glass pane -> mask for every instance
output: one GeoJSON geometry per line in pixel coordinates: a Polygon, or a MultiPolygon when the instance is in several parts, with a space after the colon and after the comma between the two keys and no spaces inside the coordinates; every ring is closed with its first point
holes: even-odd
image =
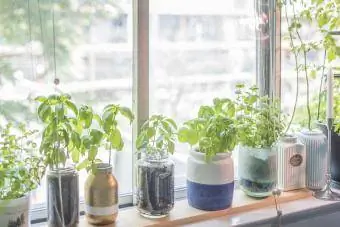
{"type": "MultiPolygon", "coordinates": [[[[256,61],[255,49],[254,10],[253,1],[245,1],[241,8],[236,1],[215,0],[211,1],[201,0],[150,0],[150,109],[152,114],[159,113],[172,117],[180,124],[184,121],[195,117],[200,106],[204,104],[211,104],[214,97],[232,97],[235,84],[242,82],[249,84],[255,83],[256,61]]],[[[186,161],[190,146],[178,144],[176,149],[177,153],[172,157],[175,161],[176,170],[175,183],[177,187],[186,185],[185,169],[186,161]]]]}
{"type": "MultiPolygon", "coordinates": [[[[127,0],[85,1],[46,1],[32,0],[28,2],[23,0],[7,0],[1,2],[0,10],[0,124],[10,121],[25,122],[34,128],[41,128],[35,114],[36,105],[30,100],[38,94],[50,94],[55,91],[53,83],[55,79],[54,60],[54,53],[56,57],[56,75],[60,82],[56,89],[70,94],[77,104],[88,104],[93,106],[96,111],[101,112],[105,105],[111,103],[132,107],[132,2],[127,0]],[[55,16],[55,54],[54,51],[52,16],[52,2],[54,2],[55,16]]],[[[112,161],[115,165],[115,173],[119,181],[120,194],[132,193],[132,128],[124,118],[120,123],[125,143],[124,151],[115,154],[112,161]]],[[[45,183],[43,180],[41,187],[32,194],[33,204],[45,203],[46,199],[45,183]]],[[[86,172],[82,171],[80,175],[80,194],[82,198],[86,172]]],[[[99,157],[106,161],[109,159],[107,152],[103,151],[99,157]]]]}

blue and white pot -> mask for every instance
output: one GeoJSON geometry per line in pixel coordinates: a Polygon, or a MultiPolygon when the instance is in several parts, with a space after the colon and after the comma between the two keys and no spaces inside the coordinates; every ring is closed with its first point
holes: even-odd
{"type": "Polygon", "coordinates": [[[203,210],[212,211],[225,209],[231,206],[233,198],[234,186],[234,165],[231,157],[231,153],[218,153],[216,156],[212,157],[210,161],[206,161],[205,154],[195,151],[191,151],[188,159],[187,168],[187,196],[189,205],[195,208],[203,210]]]}

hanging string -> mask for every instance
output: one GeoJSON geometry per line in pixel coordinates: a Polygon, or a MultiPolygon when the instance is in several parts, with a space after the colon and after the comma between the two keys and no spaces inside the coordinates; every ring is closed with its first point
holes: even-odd
{"type": "Polygon", "coordinates": [[[37,0],[38,6],[39,21],[40,25],[41,40],[43,51],[43,61],[44,69],[45,71],[46,64],[45,55],[44,46],[45,42],[43,28],[42,17],[41,13],[41,9],[40,0],[37,0]]]}
{"type": "Polygon", "coordinates": [[[31,69],[33,78],[36,78],[36,72],[34,68],[34,64],[33,47],[33,43],[32,32],[31,15],[31,8],[30,1],[28,0],[27,3],[28,16],[29,38],[30,51],[31,61],[31,69]]]}
{"type": "Polygon", "coordinates": [[[54,68],[54,80],[55,90],[57,90],[57,86],[59,83],[60,82],[58,78],[57,77],[57,73],[56,56],[56,39],[55,22],[55,14],[54,3],[53,1],[52,12],[52,23],[53,21],[52,25],[53,37],[53,52],[54,68]]]}

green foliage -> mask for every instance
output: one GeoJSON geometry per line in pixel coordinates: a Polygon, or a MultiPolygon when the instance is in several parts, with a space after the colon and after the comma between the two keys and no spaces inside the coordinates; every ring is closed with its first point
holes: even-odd
{"type": "MultiPolygon", "coordinates": [[[[326,118],[326,91],[322,91],[320,101],[320,110],[319,119],[318,117],[318,113],[317,113],[319,102],[319,94],[318,94],[313,97],[312,98],[311,102],[312,116],[312,121],[315,122],[320,121],[326,123],[327,119],[326,118]]],[[[335,130],[339,135],[340,133],[340,82],[339,80],[335,80],[334,87],[334,114],[335,120],[334,124],[335,130]]],[[[306,127],[307,123],[305,118],[306,114],[305,109],[301,107],[297,109],[295,118],[294,123],[298,124],[303,127],[306,127]]]]}
{"type": "Polygon", "coordinates": [[[254,148],[268,148],[273,146],[273,145],[283,133],[285,126],[285,121],[284,117],[281,113],[279,100],[270,98],[266,96],[260,97],[257,87],[254,86],[247,89],[241,84],[236,86],[236,93],[237,97],[236,99],[237,127],[239,144],[254,148]]]}
{"type": "Polygon", "coordinates": [[[38,116],[44,125],[40,147],[40,151],[46,158],[46,164],[52,168],[57,168],[65,165],[67,158],[72,157],[74,162],[77,162],[77,157],[81,147],[80,138],[82,130],[79,126],[77,117],[78,117],[79,112],[75,104],[71,100],[71,96],[64,94],[59,95],[51,95],[47,97],[41,96],[34,99],[40,103],[37,110],[38,116]]]}
{"type": "Polygon", "coordinates": [[[91,107],[85,105],[81,107],[79,111],[78,122],[78,127],[82,133],[80,140],[83,159],[81,163],[77,167],[78,170],[85,168],[89,171],[95,171],[96,164],[102,162],[102,160],[97,159],[98,151],[102,148],[108,149],[109,153],[109,164],[111,161],[112,150],[120,151],[124,148],[124,142],[120,130],[118,126],[118,122],[117,117],[120,116],[128,119],[131,124],[134,119],[134,115],[129,108],[113,104],[109,104],[104,108],[102,116],[95,113],[91,107]]]}
{"type": "Polygon", "coordinates": [[[197,148],[195,149],[199,152],[205,153],[207,161],[218,153],[227,152],[231,152],[237,144],[237,125],[235,121],[235,115],[236,107],[234,102],[229,99],[221,99],[215,98],[212,106],[202,106],[199,110],[197,118],[188,121],[179,129],[178,136],[178,141],[186,143],[197,148]]]}
{"type": "Polygon", "coordinates": [[[33,140],[37,132],[34,130],[27,130],[24,124],[17,127],[15,127],[10,123],[1,128],[0,126],[0,200],[7,200],[16,199],[24,196],[39,185],[45,171],[45,167],[43,157],[36,152],[37,148],[37,144],[33,140]]]}
{"type": "MultiPolygon", "coordinates": [[[[283,9],[285,20],[288,25],[288,31],[290,42],[290,48],[294,56],[297,81],[297,90],[299,90],[298,80],[300,76],[300,72],[304,74],[306,80],[307,92],[307,96],[306,109],[305,113],[308,118],[307,125],[310,131],[312,127],[311,123],[313,120],[313,115],[314,109],[312,108],[313,104],[310,103],[309,85],[309,79],[314,79],[317,72],[324,69],[323,65],[318,65],[310,67],[310,65],[307,60],[307,53],[320,50],[326,50],[327,55],[326,58],[329,63],[337,59],[340,55],[339,48],[336,42],[335,37],[330,34],[331,31],[338,31],[340,28],[340,3],[338,0],[334,1],[313,0],[311,1],[301,1],[295,0],[289,1],[283,0],[285,1],[279,1],[279,5],[283,9]],[[301,28],[307,26],[311,28],[316,28],[318,34],[320,34],[316,40],[304,40],[301,35],[301,28]],[[288,11],[292,13],[292,17],[289,19],[288,11]],[[299,63],[300,58],[303,58],[303,63],[299,63]]],[[[290,122],[289,121],[287,132],[294,119],[297,108],[298,96],[298,92],[297,92],[293,112],[290,122]]]]}
{"type": "Polygon", "coordinates": [[[153,115],[142,125],[141,130],[137,138],[136,143],[136,147],[139,152],[143,151],[149,154],[155,154],[155,155],[167,153],[173,154],[175,150],[176,135],[177,127],[175,121],[168,117],[160,115],[153,115]]]}

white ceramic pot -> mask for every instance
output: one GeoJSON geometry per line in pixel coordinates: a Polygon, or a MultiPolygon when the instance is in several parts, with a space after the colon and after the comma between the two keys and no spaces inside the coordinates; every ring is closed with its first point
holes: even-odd
{"type": "Polygon", "coordinates": [[[198,209],[205,210],[218,210],[225,209],[231,206],[233,198],[234,186],[234,165],[231,157],[231,153],[219,153],[207,162],[205,159],[205,154],[191,150],[187,165],[187,189],[189,205],[198,209]]]}
{"type": "Polygon", "coordinates": [[[30,226],[29,213],[30,196],[28,195],[26,196],[12,200],[5,200],[7,201],[0,200],[0,226],[3,227],[26,227],[30,226]]]}

